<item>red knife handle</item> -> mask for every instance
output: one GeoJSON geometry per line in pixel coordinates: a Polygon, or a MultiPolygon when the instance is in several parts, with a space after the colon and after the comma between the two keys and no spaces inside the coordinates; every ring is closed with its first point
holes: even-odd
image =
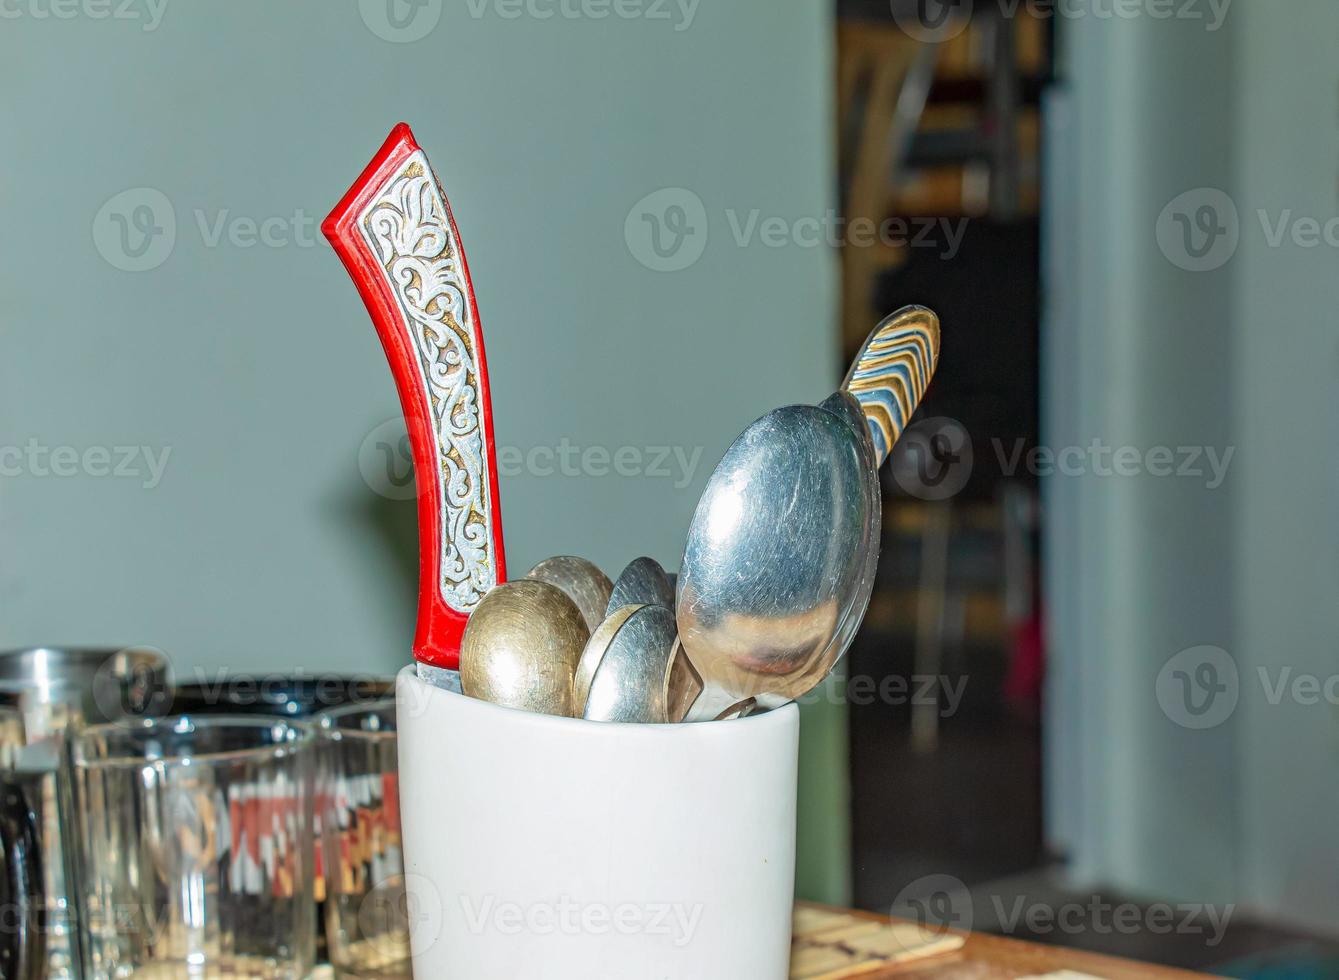
{"type": "Polygon", "coordinates": [[[418,616],[413,651],[418,660],[439,667],[458,670],[460,640],[470,612],[491,588],[506,579],[489,388],[483,340],[467,263],[447,198],[408,126],[401,122],[321,227],[359,290],[380,337],[396,383],[411,444],[417,490],[420,563],[418,616]]]}

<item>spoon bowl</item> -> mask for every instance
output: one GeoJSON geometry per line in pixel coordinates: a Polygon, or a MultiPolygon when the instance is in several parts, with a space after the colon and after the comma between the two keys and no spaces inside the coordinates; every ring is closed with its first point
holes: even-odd
{"type": "Polygon", "coordinates": [[[681,640],[705,687],[689,717],[713,717],[731,705],[754,697],[762,708],[774,707],[806,692],[829,670],[842,651],[835,640],[850,619],[858,620],[868,597],[866,578],[871,544],[877,545],[878,489],[865,442],[845,418],[819,407],[801,405],[777,409],[751,424],[727,451],[708,482],[692,521],[677,584],[676,614],[681,640]]]}
{"type": "Polygon", "coordinates": [[[676,651],[676,627],[674,615],[665,606],[643,605],[618,618],[618,625],[607,638],[595,636],[584,654],[597,659],[581,715],[587,720],[632,723],[665,723],[676,719],[671,717],[671,681],[676,651]],[[597,646],[597,637],[604,645],[597,646]]]}
{"type": "Polygon", "coordinates": [[[581,612],[589,632],[593,632],[604,618],[612,587],[610,580],[596,565],[585,559],[572,556],[558,556],[541,561],[527,573],[526,578],[547,583],[559,589],[573,601],[581,612]]]}
{"type": "Polygon", "coordinates": [[[614,582],[606,610],[606,616],[627,605],[640,604],[659,605],[672,610],[674,602],[674,586],[662,566],[650,557],[639,557],[628,564],[614,582]]]}
{"type": "Polygon", "coordinates": [[[498,585],[482,599],[467,623],[460,651],[462,691],[465,695],[508,707],[561,716],[575,716],[574,674],[590,633],[576,604],[558,588],[543,582],[525,579],[498,585]]]}

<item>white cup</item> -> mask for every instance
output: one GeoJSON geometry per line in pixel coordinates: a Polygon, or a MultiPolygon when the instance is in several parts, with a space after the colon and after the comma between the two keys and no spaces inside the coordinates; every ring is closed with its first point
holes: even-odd
{"type": "Polygon", "coordinates": [[[412,667],[402,670],[397,682],[401,817],[414,974],[420,980],[642,980],[766,980],[787,978],[793,893],[799,714],[794,704],[749,719],[691,724],[637,725],[592,722],[523,712],[469,698],[422,682],[412,667]]]}

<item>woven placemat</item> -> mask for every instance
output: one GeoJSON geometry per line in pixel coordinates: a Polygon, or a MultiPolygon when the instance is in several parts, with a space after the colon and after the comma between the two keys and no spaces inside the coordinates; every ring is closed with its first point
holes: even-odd
{"type": "Polygon", "coordinates": [[[790,980],[836,980],[858,976],[906,962],[951,952],[962,947],[964,939],[956,934],[938,934],[912,923],[876,921],[835,910],[801,904],[796,907],[793,920],[792,954],[790,980]]]}

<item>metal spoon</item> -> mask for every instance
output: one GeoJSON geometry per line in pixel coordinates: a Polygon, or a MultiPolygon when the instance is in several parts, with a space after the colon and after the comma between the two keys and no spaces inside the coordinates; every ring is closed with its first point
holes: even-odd
{"type": "Polygon", "coordinates": [[[582,558],[571,556],[558,556],[541,561],[527,573],[525,578],[545,582],[558,588],[568,596],[579,608],[590,632],[594,631],[604,618],[613,584],[596,565],[582,558]]]}
{"type": "Polygon", "coordinates": [[[640,557],[629,563],[615,580],[605,612],[606,616],[625,606],[636,604],[653,604],[672,609],[674,602],[674,588],[662,566],[652,558],[640,557]]]}
{"type": "Polygon", "coordinates": [[[832,488],[785,474],[788,466],[822,469],[823,442],[790,435],[776,412],[755,423],[732,446],[713,475],[694,516],[678,589],[678,614],[682,640],[705,683],[704,693],[688,712],[690,721],[727,715],[745,695],[757,699],[753,710],[767,710],[818,685],[848,648],[863,619],[873,590],[881,533],[881,505],[877,471],[916,408],[935,369],[940,347],[939,318],[924,307],[906,307],[879,323],[861,349],[840,391],[824,401],[818,411],[841,424],[852,445],[839,440],[827,446],[835,463],[832,488]],[[777,446],[778,457],[766,458],[767,420],[785,437],[777,446]],[[784,575],[796,575],[788,593],[784,575]],[[815,537],[807,546],[801,539],[806,533],[815,537]],[[684,608],[691,589],[694,607],[684,608]],[[768,520],[776,526],[769,541],[768,520]]]}
{"type": "Polygon", "coordinates": [[[576,716],[580,717],[585,709],[593,677],[603,657],[614,637],[630,616],[643,606],[635,604],[616,609],[602,621],[592,633],[584,648],[575,673],[574,686],[574,708],[576,716]]]}
{"type": "Polygon", "coordinates": [[[801,695],[829,670],[839,653],[832,641],[866,591],[862,578],[877,531],[877,487],[864,443],[845,419],[816,406],[792,406],[772,411],[748,427],[726,453],[710,479],[693,517],[677,585],[677,621],[682,642],[705,687],[689,713],[689,720],[713,718],[734,705],[753,697],[762,708],[774,707],[801,695]]]}
{"type": "Polygon", "coordinates": [[[468,621],[461,645],[461,683],[465,695],[508,707],[561,716],[575,716],[574,676],[581,654],[590,634],[579,609],[563,591],[544,582],[525,579],[498,585],[481,600],[468,621]]]}
{"type": "MultiPolygon", "coordinates": [[[[936,314],[924,307],[908,306],[883,319],[872,331],[853,362],[841,389],[819,405],[845,418],[861,436],[874,472],[880,467],[916,409],[935,370],[940,348],[940,325],[936,314]]],[[[881,498],[876,472],[872,483],[875,535],[867,547],[856,598],[834,636],[836,656],[818,658],[838,660],[849,647],[865,615],[873,589],[879,551],[881,525],[881,498]]],[[[813,684],[821,683],[822,677],[816,677],[813,684]]]]}
{"type": "Polygon", "coordinates": [[[607,636],[593,637],[583,657],[597,659],[581,716],[588,720],[633,723],[665,723],[676,719],[671,717],[671,678],[677,646],[675,617],[668,608],[655,605],[643,605],[620,611],[618,624],[607,636]]]}

